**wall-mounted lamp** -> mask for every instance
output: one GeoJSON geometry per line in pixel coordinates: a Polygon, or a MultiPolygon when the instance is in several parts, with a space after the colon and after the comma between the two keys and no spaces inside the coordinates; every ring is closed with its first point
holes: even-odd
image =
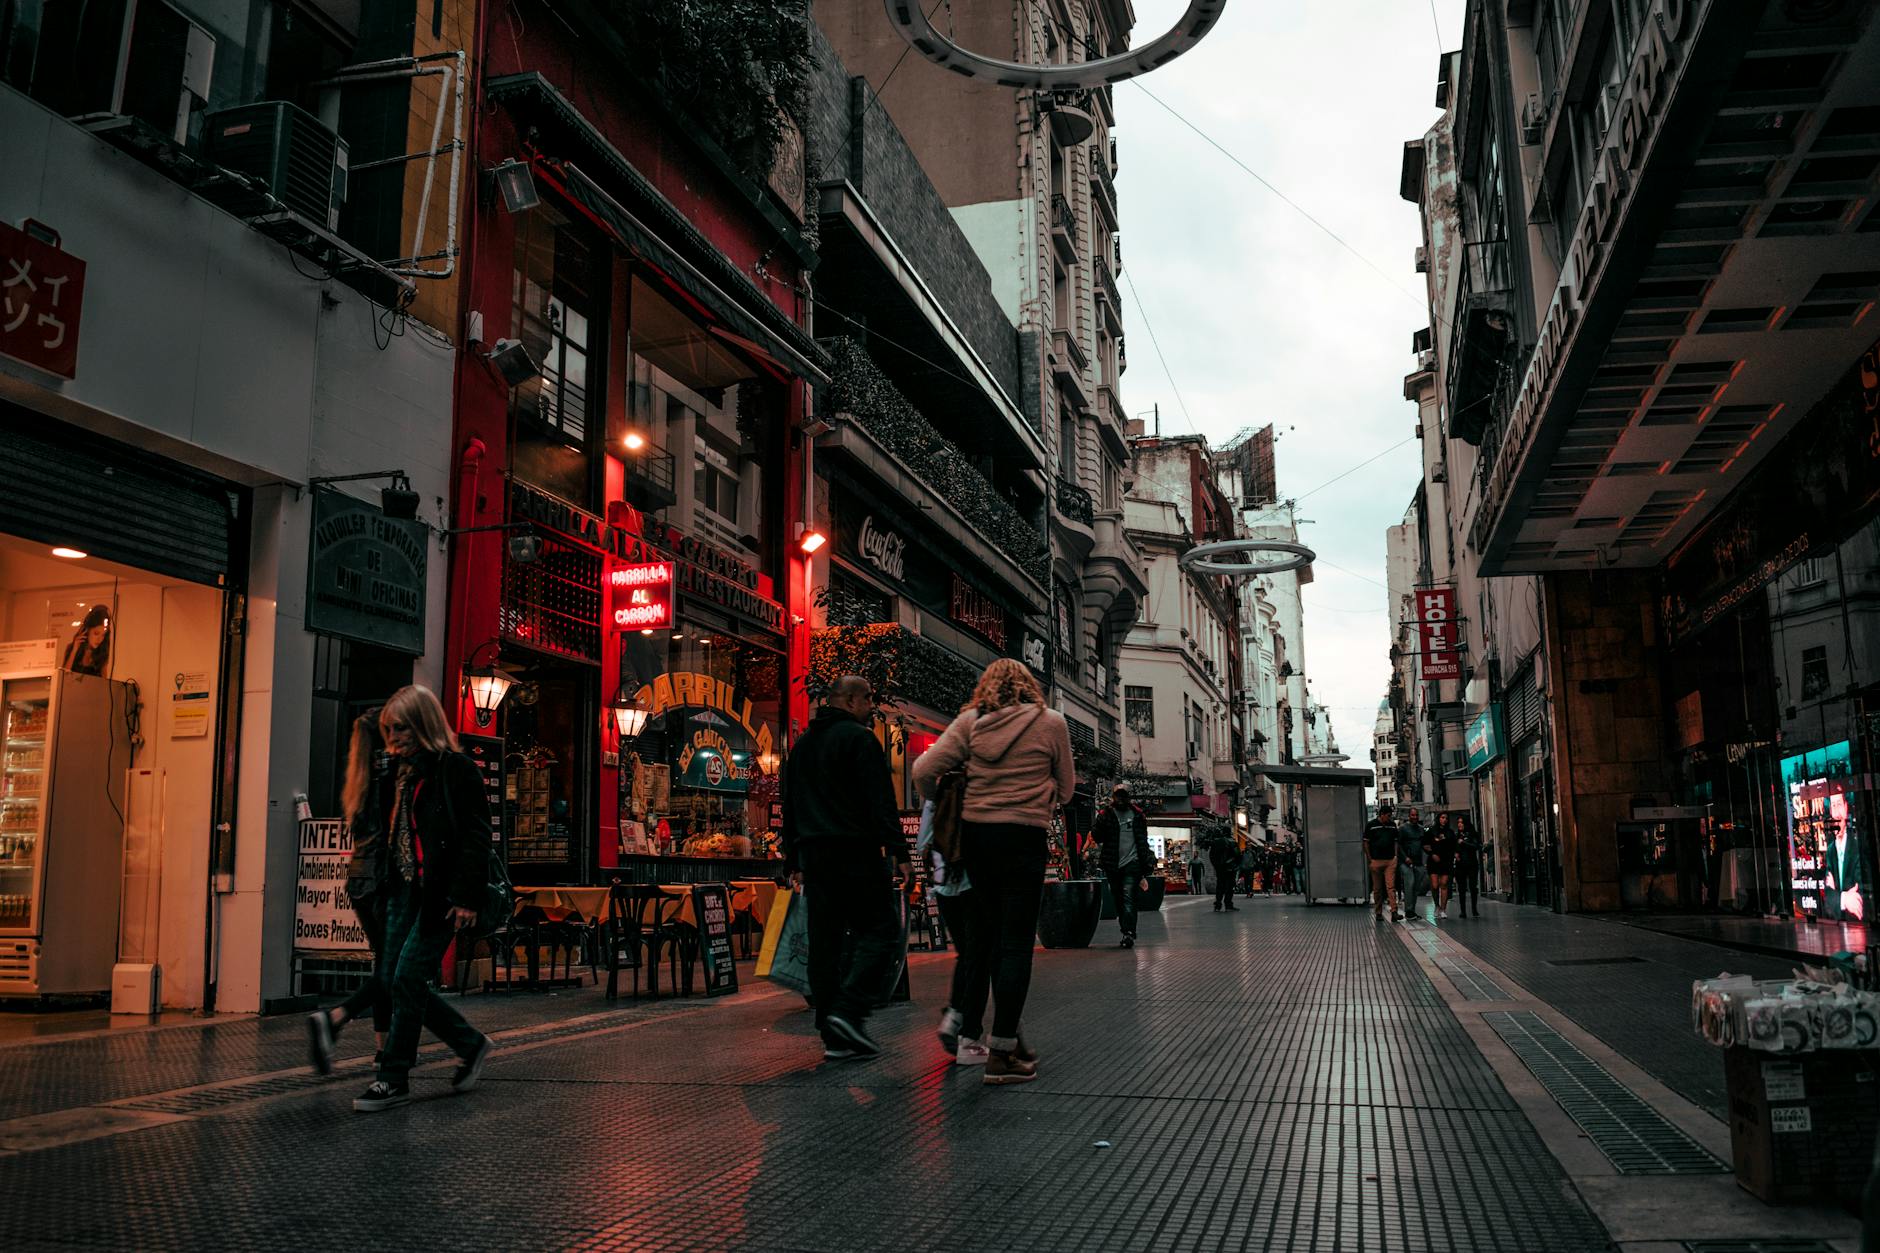
{"type": "Polygon", "coordinates": [[[489,641],[475,650],[465,664],[462,689],[470,696],[475,712],[476,723],[480,728],[489,726],[497,710],[515,682],[509,674],[492,664],[472,665],[476,653],[495,646],[494,641],[489,641]]]}
{"type": "Polygon", "coordinates": [[[509,338],[500,338],[484,355],[511,388],[517,387],[540,375],[540,368],[520,340],[509,338]]]}
{"type": "Polygon", "coordinates": [[[629,430],[622,441],[626,449],[633,452],[638,452],[646,446],[647,441],[645,436],[641,432],[629,430]]]}
{"type": "Polygon", "coordinates": [[[510,157],[485,172],[507,212],[513,214],[536,208],[541,201],[527,164],[510,157]]]}
{"type": "Polygon", "coordinates": [[[824,534],[804,524],[799,523],[797,527],[797,543],[804,556],[812,555],[826,544],[827,538],[824,534]]]}
{"type": "Polygon", "coordinates": [[[309,479],[309,486],[325,486],[337,483],[389,479],[392,483],[381,490],[381,510],[388,519],[415,520],[421,497],[412,489],[408,474],[402,470],[386,470],[334,476],[320,476],[309,479]]]}
{"type": "Polygon", "coordinates": [[[764,775],[774,777],[777,773],[779,763],[779,756],[773,748],[759,754],[757,760],[758,767],[764,775]]]}
{"type": "Polygon", "coordinates": [[[610,705],[610,709],[616,731],[622,744],[637,738],[643,732],[651,711],[637,698],[637,691],[627,680],[623,678],[610,705]]]}

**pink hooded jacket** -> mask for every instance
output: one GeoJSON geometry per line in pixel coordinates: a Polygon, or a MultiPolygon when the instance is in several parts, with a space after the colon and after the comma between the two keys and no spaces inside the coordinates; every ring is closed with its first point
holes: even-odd
{"type": "Polygon", "coordinates": [[[930,798],[941,775],[966,762],[968,779],[962,815],[966,821],[977,823],[1008,823],[1047,828],[1056,809],[1070,799],[1075,786],[1075,769],[1067,725],[1061,714],[1031,703],[1004,707],[982,716],[971,708],[961,713],[932,747],[914,762],[913,777],[921,796],[930,798]]]}

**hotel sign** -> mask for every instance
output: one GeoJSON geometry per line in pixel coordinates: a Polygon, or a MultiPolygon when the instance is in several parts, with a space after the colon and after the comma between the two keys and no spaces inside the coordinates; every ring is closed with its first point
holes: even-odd
{"type": "Polygon", "coordinates": [[[1460,678],[1455,616],[1456,593],[1454,587],[1419,588],[1415,593],[1421,660],[1421,676],[1424,681],[1460,678]]]}

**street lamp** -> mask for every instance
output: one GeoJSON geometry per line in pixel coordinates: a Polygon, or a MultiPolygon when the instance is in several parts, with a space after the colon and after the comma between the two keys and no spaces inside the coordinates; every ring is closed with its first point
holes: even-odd
{"type": "Polygon", "coordinates": [[[514,683],[513,677],[493,665],[467,666],[464,672],[464,688],[470,696],[474,707],[476,724],[480,727],[489,726],[497,709],[514,683]]]}
{"type": "Polygon", "coordinates": [[[616,733],[623,744],[635,739],[642,733],[651,712],[638,697],[636,690],[623,678],[618,688],[610,707],[616,733]]]}

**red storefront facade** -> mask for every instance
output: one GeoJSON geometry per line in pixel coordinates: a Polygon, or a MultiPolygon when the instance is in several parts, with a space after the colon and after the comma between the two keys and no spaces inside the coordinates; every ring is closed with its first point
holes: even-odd
{"type": "Polygon", "coordinates": [[[458,728],[501,776],[505,847],[519,881],[592,882],[633,854],[679,853],[705,837],[720,837],[718,853],[764,854],[778,769],[792,733],[806,721],[806,564],[796,538],[804,511],[802,422],[827,359],[807,333],[809,245],[800,233],[802,180],[751,181],[662,98],[637,90],[608,17],[576,9],[569,26],[483,5],[479,102],[462,262],[468,324],[458,366],[447,674],[494,666],[515,685],[484,725],[468,696],[459,697],[458,728]],[[622,738],[610,706],[629,698],[650,714],[640,734],[622,738]]]}

